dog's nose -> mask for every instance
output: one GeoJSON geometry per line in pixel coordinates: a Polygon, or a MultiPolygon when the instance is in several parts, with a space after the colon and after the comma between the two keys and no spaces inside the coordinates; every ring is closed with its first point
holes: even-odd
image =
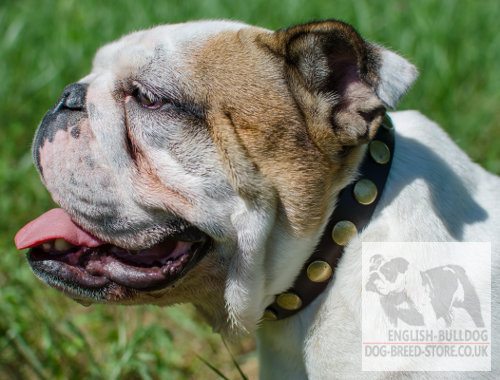
{"type": "Polygon", "coordinates": [[[74,83],[66,86],[58,103],[52,112],[54,113],[58,111],[62,108],[66,108],[72,110],[85,110],[85,101],[88,85],[84,83],[74,83]]]}
{"type": "MultiPolygon", "coordinates": [[[[74,83],[69,85],[64,89],[62,94],[57,102],[44,116],[36,132],[32,149],[35,164],[43,179],[43,174],[40,159],[40,149],[46,140],[51,142],[55,134],[58,130],[62,130],[67,131],[69,127],[76,126],[81,118],[86,117],[86,97],[88,84],[82,83],[74,83]]],[[[77,133],[72,137],[78,138],[79,134],[77,133]]]]}

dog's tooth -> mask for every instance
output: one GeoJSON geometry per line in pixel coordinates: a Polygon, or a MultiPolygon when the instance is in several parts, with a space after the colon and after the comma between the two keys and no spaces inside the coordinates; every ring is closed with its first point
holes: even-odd
{"type": "Polygon", "coordinates": [[[63,239],[55,239],[54,244],[54,246],[55,250],[60,251],[64,251],[72,247],[72,246],[70,243],[63,239]]]}
{"type": "Polygon", "coordinates": [[[44,242],[46,243],[43,243],[41,247],[44,252],[49,252],[52,248],[52,244],[48,242],[44,242]]]}
{"type": "Polygon", "coordinates": [[[166,264],[168,265],[164,265],[161,269],[162,274],[165,276],[169,276],[177,274],[180,270],[180,269],[179,265],[173,264],[166,264]]]}

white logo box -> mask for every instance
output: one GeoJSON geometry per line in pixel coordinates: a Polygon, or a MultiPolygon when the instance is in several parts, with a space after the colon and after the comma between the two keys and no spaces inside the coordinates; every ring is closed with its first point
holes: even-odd
{"type": "Polygon", "coordinates": [[[432,242],[426,243],[408,242],[386,243],[375,242],[362,244],[362,371],[491,371],[491,243],[432,242]]]}

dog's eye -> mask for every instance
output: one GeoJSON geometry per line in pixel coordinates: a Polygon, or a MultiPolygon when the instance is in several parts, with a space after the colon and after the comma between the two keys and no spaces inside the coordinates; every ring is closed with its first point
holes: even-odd
{"type": "Polygon", "coordinates": [[[133,94],[138,103],[139,103],[145,108],[152,109],[156,109],[160,107],[164,104],[164,100],[155,98],[153,96],[146,93],[138,89],[137,89],[134,94],[133,94]]]}

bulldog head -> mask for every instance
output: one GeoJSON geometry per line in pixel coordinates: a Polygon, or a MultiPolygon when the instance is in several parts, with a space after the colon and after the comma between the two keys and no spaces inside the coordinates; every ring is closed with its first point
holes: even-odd
{"type": "Polygon", "coordinates": [[[190,301],[222,332],[252,330],[275,295],[289,287],[318,240],[341,188],[352,180],[365,149],[365,144],[376,132],[388,107],[394,107],[416,77],[416,68],[396,54],[363,40],[351,26],[335,21],[307,24],[273,32],[239,23],[214,21],[162,26],[129,35],[98,50],[90,74],[64,90],[61,98],[42,120],[32,145],[36,167],[55,202],[63,209],[49,212],[22,230],[17,237],[18,247],[33,247],[28,256],[33,270],[42,280],[80,302],[149,303],[164,305],[190,301]]]}
{"type": "Polygon", "coordinates": [[[408,284],[407,279],[407,273],[409,270],[409,262],[405,259],[401,257],[393,258],[384,258],[380,255],[375,255],[370,258],[370,273],[368,281],[366,285],[366,290],[375,292],[383,296],[391,294],[396,294],[405,292],[408,284]]]}

